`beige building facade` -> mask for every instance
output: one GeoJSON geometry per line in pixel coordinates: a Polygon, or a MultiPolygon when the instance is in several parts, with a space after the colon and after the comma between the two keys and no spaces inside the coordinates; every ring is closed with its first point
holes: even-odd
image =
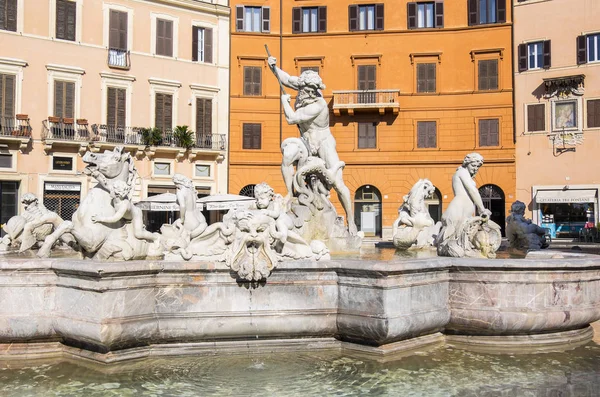
{"type": "Polygon", "coordinates": [[[582,228],[595,226],[599,220],[598,191],[600,187],[600,169],[597,165],[600,148],[600,3],[596,0],[527,0],[514,3],[514,60],[516,123],[517,198],[525,203],[534,222],[550,229],[554,237],[578,236],[582,228]]]}
{"type": "MultiPolygon", "coordinates": [[[[121,145],[135,157],[140,177],[134,193],[135,201],[174,189],[171,178],[175,172],[191,177],[200,194],[227,193],[227,159],[229,99],[229,8],[225,0],[196,1],[192,0],[47,0],[42,1],[0,0],[0,67],[0,169],[1,223],[20,211],[20,196],[29,191],[43,199],[46,205],[68,219],[94,180],[83,173],[85,152],[109,150],[121,145]],[[191,134],[177,128],[186,125],[191,134]]],[[[149,220],[158,224],[166,220],[164,214],[149,220]]]]}

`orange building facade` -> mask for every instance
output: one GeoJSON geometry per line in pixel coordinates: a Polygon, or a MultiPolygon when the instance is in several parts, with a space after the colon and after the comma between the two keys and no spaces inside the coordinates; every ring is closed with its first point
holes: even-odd
{"type": "MultiPolygon", "coordinates": [[[[283,139],[299,136],[296,127],[287,125],[280,108],[280,88],[267,63],[266,44],[282,69],[294,76],[309,68],[319,72],[326,86],[323,94],[331,109],[330,124],[341,160],[345,162],[344,178],[354,201],[354,216],[359,227],[368,235],[391,236],[391,229],[404,196],[420,178],[429,178],[437,188],[436,197],[428,201],[430,213],[437,220],[453,196],[450,179],[466,154],[477,150],[486,160],[476,179],[486,205],[492,209],[493,219],[502,225],[515,195],[515,177],[510,2],[495,0],[425,2],[381,1],[377,3],[361,1],[285,0],[279,1],[231,0],[230,160],[229,189],[231,193],[250,193],[253,185],[265,181],[282,194],[286,194],[280,170],[281,157],[280,146],[283,139]]],[[[337,198],[332,194],[339,213],[343,214],[337,198]]]]}

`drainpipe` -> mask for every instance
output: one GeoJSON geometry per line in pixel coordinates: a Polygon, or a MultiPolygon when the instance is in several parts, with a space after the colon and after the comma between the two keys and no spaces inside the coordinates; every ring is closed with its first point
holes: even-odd
{"type": "MultiPolygon", "coordinates": [[[[280,57],[279,56],[280,69],[282,69],[283,57],[283,33],[282,31],[283,25],[282,21],[283,17],[283,0],[279,0],[280,10],[280,24],[279,31],[280,29],[279,38],[279,45],[280,49],[279,53],[280,57]]],[[[283,110],[281,101],[279,101],[279,105],[280,109],[279,114],[279,136],[280,148],[282,143],[282,128],[283,124],[282,122],[283,118],[282,114],[283,110]]]]}
{"type": "Polygon", "coordinates": [[[513,143],[515,146],[515,153],[516,151],[516,140],[517,135],[516,116],[516,100],[515,73],[514,60],[515,52],[514,54],[515,43],[515,39],[514,28],[515,24],[514,5],[514,0],[511,0],[511,54],[512,54],[511,59],[512,62],[511,67],[512,91],[512,97],[513,129],[513,143]]]}

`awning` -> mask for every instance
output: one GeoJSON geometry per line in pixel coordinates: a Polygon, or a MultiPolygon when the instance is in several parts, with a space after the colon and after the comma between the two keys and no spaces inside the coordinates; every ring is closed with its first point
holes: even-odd
{"type": "Polygon", "coordinates": [[[596,201],[596,196],[597,190],[581,190],[570,189],[566,190],[540,190],[536,192],[535,201],[538,203],[587,203],[596,201]]]}
{"type": "Polygon", "coordinates": [[[213,195],[201,198],[197,200],[197,203],[201,203],[205,205],[207,210],[218,210],[239,209],[243,209],[247,208],[251,203],[255,202],[255,198],[245,196],[229,194],[223,194],[221,195],[213,195]]]}

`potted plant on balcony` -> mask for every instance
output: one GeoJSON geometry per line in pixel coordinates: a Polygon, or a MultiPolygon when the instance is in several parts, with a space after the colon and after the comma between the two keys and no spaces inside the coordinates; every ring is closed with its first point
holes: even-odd
{"type": "Polygon", "coordinates": [[[141,132],[142,144],[146,146],[156,146],[162,144],[162,132],[159,128],[153,127],[155,128],[143,128],[139,131],[141,132]]]}
{"type": "Polygon", "coordinates": [[[189,130],[188,125],[183,125],[181,126],[176,126],[173,133],[175,141],[177,145],[186,149],[187,150],[191,149],[194,145],[194,135],[193,131],[189,130]]]}
{"type": "Polygon", "coordinates": [[[61,118],[56,116],[49,116],[48,118],[48,122],[53,123],[59,123],[61,122],[61,118]]]}

